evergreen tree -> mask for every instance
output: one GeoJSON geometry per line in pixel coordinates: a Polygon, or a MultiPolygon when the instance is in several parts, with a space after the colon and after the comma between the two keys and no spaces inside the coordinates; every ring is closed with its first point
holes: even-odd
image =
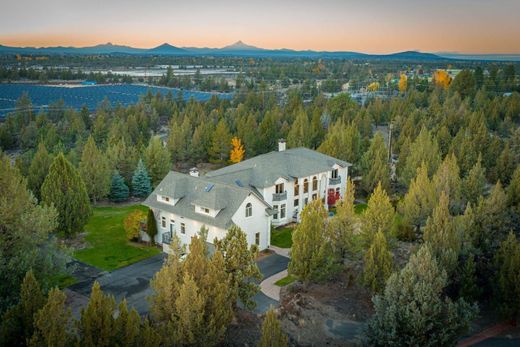
{"type": "Polygon", "coordinates": [[[388,249],[386,237],[384,233],[381,230],[377,231],[371,244],[364,258],[363,280],[364,284],[368,287],[375,293],[379,293],[384,289],[386,281],[391,274],[393,265],[392,256],[388,249]]]}
{"type": "Polygon", "coordinates": [[[368,201],[368,206],[363,215],[362,233],[364,241],[367,246],[371,244],[376,232],[381,231],[386,234],[390,231],[395,214],[395,210],[390,201],[390,199],[380,183],[379,183],[370,197],[368,201]]]}
{"type": "Polygon", "coordinates": [[[291,260],[289,264],[289,273],[297,276],[302,280],[307,282],[321,280],[329,277],[331,273],[334,269],[332,265],[335,261],[331,255],[329,241],[325,231],[325,221],[327,215],[321,200],[315,200],[306,205],[301,214],[301,221],[295,229],[292,235],[293,245],[291,251],[291,260]]]}
{"type": "Polygon", "coordinates": [[[66,295],[56,287],[49,292],[47,301],[43,307],[38,311],[34,317],[34,321],[35,331],[29,343],[30,346],[38,347],[39,346],[48,346],[63,347],[70,346],[73,340],[68,330],[71,323],[71,314],[70,309],[66,309],[66,295]]]}
{"type": "Polygon", "coordinates": [[[140,197],[147,197],[151,193],[152,189],[151,184],[151,180],[149,176],[146,168],[142,160],[139,160],[138,164],[133,176],[132,181],[132,192],[133,196],[140,197]]]}
{"type": "Polygon", "coordinates": [[[81,178],[78,172],[67,160],[61,152],[54,160],[50,168],[49,173],[45,179],[41,189],[43,202],[48,205],[53,205],[57,210],[59,214],[58,221],[59,225],[58,230],[69,236],[81,231],[88,220],[92,212],[85,184],[81,178]]]}
{"type": "Polygon", "coordinates": [[[503,314],[508,317],[515,318],[520,314],[520,243],[511,231],[506,239],[501,243],[500,248],[495,257],[495,266],[497,270],[496,279],[495,297],[503,314]]]}
{"type": "Polygon", "coordinates": [[[446,196],[450,204],[450,210],[454,213],[458,213],[462,212],[461,191],[461,186],[460,171],[458,166],[456,157],[452,154],[446,156],[433,177],[432,182],[435,188],[437,200],[443,192],[446,196]]]}
{"type": "Polygon", "coordinates": [[[110,191],[110,183],[111,179],[109,162],[103,153],[98,149],[92,136],[89,136],[81,157],[81,161],[79,167],[79,172],[85,184],[88,193],[91,200],[95,202],[106,197],[110,191]]]}
{"type": "Polygon", "coordinates": [[[411,256],[408,263],[400,272],[392,274],[388,280],[383,294],[375,296],[373,300],[375,309],[375,313],[368,323],[366,335],[370,345],[379,346],[437,346],[452,345],[456,343],[460,335],[467,331],[470,321],[476,317],[477,308],[469,305],[461,299],[455,302],[444,296],[443,292],[447,283],[447,276],[445,271],[439,268],[428,246],[422,246],[417,254],[411,256]]]}
{"type": "Polygon", "coordinates": [[[114,341],[121,346],[136,347],[140,346],[139,341],[141,319],[137,311],[133,308],[129,313],[128,311],[126,299],[123,299],[120,303],[118,309],[118,315],[115,321],[115,334],[114,341]]]}
{"type": "Polygon", "coordinates": [[[212,144],[210,150],[210,157],[214,160],[222,162],[227,160],[230,152],[231,146],[231,134],[227,124],[225,120],[221,118],[217,125],[212,137],[212,144]]]}
{"type": "Polygon", "coordinates": [[[28,187],[33,193],[37,199],[41,200],[41,195],[40,190],[45,178],[48,174],[49,168],[52,163],[52,157],[48,152],[43,142],[38,143],[38,147],[33,159],[30,165],[27,179],[28,187]]]}
{"type": "Polygon", "coordinates": [[[169,151],[164,147],[161,140],[159,136],[155,136],[150,139],[149,144],[145,151],[144,156],[144,160],[149,171],[150,178],[151,178],[153,186],[157,186],[164,177],[168,173],[171,168],[170,155],[169,151]]]}
{"type": "Polygon", "coordinates": [[[128,200],[129,196],[129,188],[125,183],[124,178],[120,175],[118,171],[115,171],[112,176],[112,179],[110,193],[110,200],[116,202],[120,202],[128,200]]]}
{"type": "Polygon", "coordinates": [[[329,127],[324,139],[318,149],[318,151],[336,158],[347,161],[356,165],[360,161],[362,142],[361,135],[356,125],[352,124],[345,125],[341,120],[329,127]]]}
{"type": "Polygon", "coordinates": [[[478,200],[484,194],[485,184],[486,186],[485,170],[481,164],[481,155],[467,175],[462,181],[461,188],[463,199],[466,204],[470,203],[473,205],[477,204],[478,200]]]}
{"type": "Polygon", "coordinates": [[[149,209],[147,215],[147,228],[146,232],[150,239],[152,244],[156,243],[155,242],[155,237],[157,234],[157,228],[155,216],[152,209],[149,209]]]}
{"type": "Polygon", "coordinates": [[[111,145],[107,148],[106,155],[112,167],[112,170],[116,170],[124,177],[126,185],[129,187],[132,181],[132,176],[135,169],[137,165],[138,159],[138,155],[137,151],[135,147],[127,143],[123,137],[116,144],[111,145]]]}
{"type": "Polygon", "coordinates": [[[287,137],[287,142],[288,146],[292,148],[299,147],[309,147],[312,140],[311,134],[311,130],[309,122],[308,116],[304,109],[300,108],[298,111],[295,121],[292,125],[287,137]]]}
{"type": "Polygon", "coordinates": [[[388,151],[385,145],[383,135],[379,132],[377,132],[371,141],[370,147],[363,156],[361,162],[363,177],[362,183],[364,191],[369,192],[374,190],[379,183],[385,191],[389,191],[390,187],[390,172],[388,164],[388,151]]]}
{"type": "Polygon", "coordinates": [[[347,252],[352,249],[355,230],[358,220],[354,208],[355,195],[354,197],[355,188],[354,184],[348,177],[344,199],[336,202],[336,212],[333,218],[330,219],[328,226],[329,229],[328,233],[330,237],[332,250],[339,260],[341,260],[345,258],[347,252]]]}
{"type": "Polygon", "coordinates": [[[229,274],[231,282],[231,287],[235,293],[235,301],[239,298],[246,308],[252,309],[255,307],[255,303],[252,299],[259,290],[259,286],[250,279],[261,280],[261,274],[256,262],[258,254],[258,249],[255,244],[248,250],[247,236],[238,226],[233,226],[227,231],[225,239],[219,240],[215,240],[215,244],[217,248],[224,256],[225,270],[229,274]]]}
{"type": "Polygon", "coordinates": [[[288,346],[288,339],[286,335],[282,331],[280,323],[276,316],[276,312],[271,306],[270,309],[266,312],[264,320],[262,324],[262,335],[258,345],[258,347],[284,347],[288,346]]]}
{"type": "Polygon", "coordinates": [[[187,273],[184,274],[183,282],[179,290],[179,294],[175,302],[175,310],[177,314],[174,320],[170,323],[175,330],[175,334],[174,334],[176,341],[175,345],[195,345],[197,335],[202,331],[204,322],[204,314],[205,298],[203,298],[193,278],[187,273]]]}

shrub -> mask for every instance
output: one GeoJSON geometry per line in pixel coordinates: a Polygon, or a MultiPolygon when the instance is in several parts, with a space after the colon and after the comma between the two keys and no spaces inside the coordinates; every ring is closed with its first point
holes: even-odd
{"type": "Polygon", "coordinates": [[[124,229],[128,240],[133,241],[138,240],[141,223],[146,218],[143,212],[139,210],[137,210],[128,214],[124,220],[123,225],[124,223],[124,229]]]}

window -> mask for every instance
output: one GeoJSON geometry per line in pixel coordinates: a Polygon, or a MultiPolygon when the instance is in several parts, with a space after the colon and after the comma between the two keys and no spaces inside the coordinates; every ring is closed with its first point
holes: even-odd
{"type": "Polygon", "coordinates": [[[308,200],[307,196],[304,201],[304,205],[307,205],[308,201],[308,200]]]}
{"type": "Polygon", "coordinates": [[[180,230],[181,234],[185,234],[186,232],[185,223],[181,223],[180,228],[180,230]]]}
{"type": "Polygon", "coordinates": [[[315,192],[312,196],[312,200],[317,200],[317,195],[315,192]]]}
{"type": "Polygon", "coordinates": [[[299,199],[295,199],[294,202],[294,207],[297,207],[299,204],[299,199]]]}
{"type": "Polygon", "coordinates": [[[276,184],[275,189],[276,194],[282,194],[284,191],[284,184],[282,183],[278,184],[276,184]]]}
{"type": "Polygon", "coordinates": [[[170,233],[174,233],[173,232],[175,228],[175,222],[172,218],[170,221],[170,233]]]}
{"type": "Polygon", "coordinates": [[[258,231],[255,235],[255,243],[256,245],[260,245],[260,234],[258,231]]]}
{"type": "Polygon", "coordinates": [[[286,205],[284,204],[282,204],[280,210],[280,218],[283,219],[285,218],[286,214],[286,205]]]}
{"type": "Polygon", "coordinates": [[[251,217],[252,215],[252,205],[251,203],[247,203],[246,206],[246,211],[245,213],[246,217],[251,217]]]}
{"type": "Polygon", "coordinates": [[[331,176],[333,178],[338,178],[338,169],[334,169],[333,171],[332,169],[331,176]]]}
{"type": "Polygon", "coordinates": [[[294,184],[294,196],[298,196],[299,194],[299,183],[297,178],[296,177],[294,184]]]}
{"type": "Polygon", "coordinates": [[[318,180],[316,176],[313,177],[312,186],[312,190],[314,191],[318,190],[318,180]]]}
{"type": "Polygon", "coordinates": [[[210,212],[208,208],[203,208],[204,213],[209,214],[209,212],[210,212]]]}
{"type": "Polygon", "coordinates": [[[278,219],[278,205],[273,205],[274,212],[273,219],[276,220],[278,219]]]}
{"type": "Polygon", "coordinates": [[[170,200],[169,197],[165,196],[162,196],[162,199],[167,202],[171,201],[170,200]]]}
{"type": "Polygon", "coordinates": [[[163,216],[161,219],[161,224],[162,228],[166,228],[166,218],[163,216]]]}
{"type": "Polygon", "coordinates": [[[308,193],[309,184],[308,179],[304,179],[304,193],[308,193]]]}

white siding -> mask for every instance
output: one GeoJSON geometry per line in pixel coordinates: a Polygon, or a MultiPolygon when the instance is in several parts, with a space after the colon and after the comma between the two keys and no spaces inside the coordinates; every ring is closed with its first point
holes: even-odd
{"type": "Polygon", "coordinates": [[[251,194],[244,200],[232,218],[232,221],[246,233],[247,239],[249,245],[255,244],[255,237],[256,233],[260,233],[260,240],[259,249],[262,250],[268,248],[270,244],[270,221],[271,217],[267,215],[266,210],[267,206],[258,199],[255,195],[251,194]],[[252,203],[252,214],[250,217],[246,217],[246,207],[248,203],[252,203]]]}

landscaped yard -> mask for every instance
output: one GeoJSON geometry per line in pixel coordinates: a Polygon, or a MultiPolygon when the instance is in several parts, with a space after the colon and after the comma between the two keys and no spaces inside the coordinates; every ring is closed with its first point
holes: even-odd
{"type": "Polygon", "coordinates": [[[159,248],[129,242],[126,237],[123,225],[124,218],[131,212],[138,209],[146,212],[148,208],[138,205],[133,206],[117,207],[95,207],[91,218],[85,228],[87,233],[85,240],[88,244],[87,248],[79,250],[74,253],[74,257],[83,262],[94,266],[104,270],[110,271],[136,262],[160,253],[159,248]]]}
{"type": "Polygon", "coordinates": [[[276,285],[281,287],[286,286],[293,282],[297,279],[296,277],[292,275],[289,275],[275,282],[275,286],[276,285]]]}
{"type": "Polygon", "coordinates": [[[292,227],[281,227],[279,228],[273,229],[271,233],[271,245],[273,245],[282,248],[291,248],[292,244],[292,232],[294,228],[292,227]]]}
{"type": "Polygon", "coordinates": [[[354,205],[354,209],[356,214],[361,214],[367,209],[368,205],[363,203],[359,203],[354,205]]]}

